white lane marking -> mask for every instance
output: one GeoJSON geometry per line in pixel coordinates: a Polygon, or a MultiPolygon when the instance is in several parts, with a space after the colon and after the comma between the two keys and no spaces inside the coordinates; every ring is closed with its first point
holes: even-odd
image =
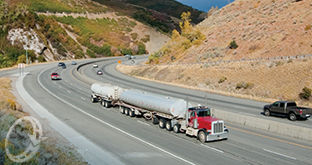
{"type": "Polygon", "coordinates": [[[272,153],[277,155],[291,159],[296,160],[296,158],[283,154],[269,150],[263,148],[264,151],[272,153]]]}
{"type": "Polygon", "coordinates": [[[70,95],[72,92],[66,89],[66,90],[70,95]]]}
{"type": "Polygon", "coordinates": [[[81,97],[79,97],[83,100],[87,100],[85,98],[81,97]]]}
{"type": "Polygon", "coordinates": [[[201,146],[203,146],[212,150],[222,153],[225,153],[223,151],[209,146],[207,145],[201,144],[201,146]]]}
{"type": "Polygon", "coordinates": [[[137,122],[145,125],[150,126],[150,125],[144,122],[137,120],[137,122]]]}
{"type": "Polygon", "coordinates": [[[36,101],[25,89],[23,85],[23,81],[25,76],[25,74],[17,79],[16,84],[16,89],[19,94],[26,104],[28,104],[33,111],[40,117],[44,120],[46,119],[51,127],[53,129],[57,131],[70,142],[77,147],[77,150],[89,164],[113,164],[124,165],[124,163],[119,160],[119,158],[106,150],[101,148],[69,126],[49,112],[49,111],[36,101]]]}
{"type": "Polygon", "coordinates": [[[62,102],[68,105],[86,115],[100,122],[101,123],[106,125],[112,128],[137,140],[161,151],[172,156],[173,157],[180,160],[192,165],[196,165],[196,164],[183,158],[176,155],[170,152],[155,145],[142,139],[131,134],[121,129],[94,116],[88,113],[74,105],[62,99],[53,93],[44,86],[43,85],[40,80],[39,78],[43,71],[38,75],[37,80],[41,87],[45,90],[50,94],[62,102]]]}

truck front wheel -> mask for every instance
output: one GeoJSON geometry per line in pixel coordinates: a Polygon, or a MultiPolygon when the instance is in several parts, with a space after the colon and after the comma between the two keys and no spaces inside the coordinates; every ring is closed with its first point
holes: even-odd
{"type": "Polygon", "coordinates": [[[289,120],[294,121],[298,118],[297,117],[295,113],[291,112],[289,115],[289,120]]]}
{"type": "Polygon", "coordinates": [[[198,138],[201,143],[205,143],[206,141],[207,134],[203,131],[200,131],[198,134],[198,138]]]}
{"type": "Polygon", "coordinates": [[[173,131],[176,133],[179,133],[180,131],[180,125],[179,124],[175,124],[173,127],[173,131]]]}
{"type": "Polygon", "coordinates": [[[162,129],[166,128],[165,127],[165,120],[164,119],[160,119],[159,122],[159,127],[162,129]]]}

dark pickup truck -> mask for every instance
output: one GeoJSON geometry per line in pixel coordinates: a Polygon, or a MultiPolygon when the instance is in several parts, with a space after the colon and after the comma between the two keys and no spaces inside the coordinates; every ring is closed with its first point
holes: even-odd
{"type": "Polygon", "coordinates": [[[298,107],[296,103],[295,102],[283,101],[277,101],[272,104],[268,105],[265,105],[263,111],[264,109],[264,115],[266,116],[270,116],[272,113],[283,114],[288,116],[289,120],[295,121],[296,120],[299,118],[306,119],[311,116],[312,112],[312,109],[303,107],[298,107]]]}

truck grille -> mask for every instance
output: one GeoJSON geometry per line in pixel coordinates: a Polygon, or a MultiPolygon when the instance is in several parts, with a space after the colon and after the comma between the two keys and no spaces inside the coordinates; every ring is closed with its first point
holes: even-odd
{"type": "Polygon", "coordinates": [[[223,131],[224,126],[222,125],[224,125],[223,122],[214,122],[213,125],[213,131],[214,135],[216,133],[222,133],[223,131]]]}

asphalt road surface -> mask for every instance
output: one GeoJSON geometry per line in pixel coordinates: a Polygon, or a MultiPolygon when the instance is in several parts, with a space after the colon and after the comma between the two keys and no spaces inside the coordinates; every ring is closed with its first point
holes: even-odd
{"type": "MultiPolygon", "coordinates": [[[[195,138],[189,137],[184,134],[177,134],[159,129],[157,125],[153,125],[152,123],[141,118],[133,118],[120,114],[116,108],[107,109],[96,103],[91,103],[90,98],[90,85],[80,80],[73,75],[77,66],[68,65],[67,69],[59,69],[56,64],[51,64],[34,66],[26,69],[29,73],[24,79],[23,83],[26,90],[29,94],[51,113],[101,148],[105,150],[125,164],[234,164],[291,164],[312,164],[312,145],[308,142],[275,135],[258,130],[254,130],[227,123],[230,130],[230,136],[228,140],[202,144],[195,138]],[[50,78],[51,72],[59,72],[63,80],[53,81],[50,78]]],[[[94,79],[132,88],[137,88],[178,97],[186,97],[191,101],[200,103],[205,99],[204,103],[214,106],[222,106],[219,102],[223,100],[224,96],[213,95],[205,93],[198,98],[202,93],[198,91],[194,91],[130,78],[115,71],[114,66],[117,59],[108,59],[98,63],[104,71],[104,75],[96,75],[96,69],[93,69],[92,65],[87,65],[81,68],[81,72],[94,79]]],[[[255,115],[260,115],[257,111],[263,103],[252,104],[254,101],[232,98],[224,102],[223,109],[240,109],[240,112],[255,115]]],[[[16,74],[17,70],[0,72],[0,76],[5,76],[16,74]]],[[[308,125],[309,121],[305,121],[297,124],[308,125]]],[[[276,119],[284,122],[289,122],[285,119],[276,119]]]]}

